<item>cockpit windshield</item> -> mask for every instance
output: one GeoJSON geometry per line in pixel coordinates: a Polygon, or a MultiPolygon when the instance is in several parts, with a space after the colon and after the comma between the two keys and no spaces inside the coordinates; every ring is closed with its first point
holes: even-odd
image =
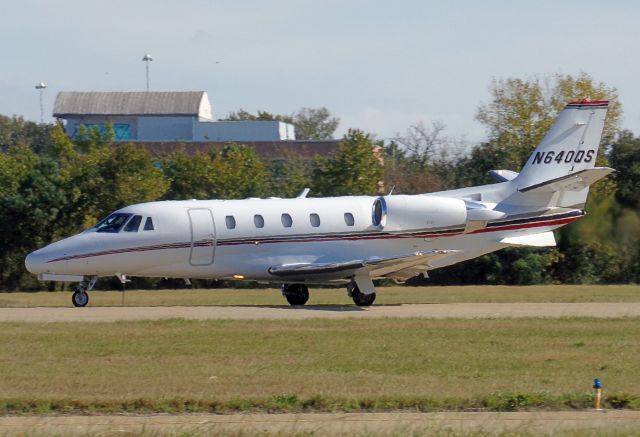
{"type": "Polygon", "coordinates": [[[96,232],[113,233],[118,233],[131,214],[119,213],[113,213],[94,226],[96,232]]]}

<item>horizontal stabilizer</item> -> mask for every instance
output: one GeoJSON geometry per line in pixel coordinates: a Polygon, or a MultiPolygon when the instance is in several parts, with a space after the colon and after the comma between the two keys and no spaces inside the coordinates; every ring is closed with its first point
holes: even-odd
{"type": "Polygon", "coordinates": [[[556,243],[554,235],[552,231],[537,234],[520,236],[503,238],[500,243],[518,246],[552,247],[556,246],[556,243]]]}
{"type": "Polygon", "coordinates": [[[506,182],[515,179],[520,173],[513,171],[500,169],[502,170],[490,170],[488,173],[492,178],[498,182],[506,182]]]}
{"type": "Polygon", "coordinates": [[[343,262],[321,263],[302,263],[277,265],[271,266],[268,270],[272,275],[282,277],[298,277],[308,279],[318,278],[329,279],[342,279],[354,276],[358,271],[358,274],[365,273],[373,278],[384,277],[394,278],[398,276],[405,277],[409,271],[414,272],[410,277],[423,271],[430,267],[429,262],[459,251],[453,250],[432,250],[430,251],[416,252],[411,254],[385,258],[373,257],[361,260],[352,260],[343,262]],[[395,274],[401,272],[400,276],[395,274]]]}
{"type": "Polygon", "coordinates": [[[613,169],[606,167],[594,167],[596,168],[586,169],[553,179],[523,188],[518,189],[522,193],[549,193],[561,191],[581,191],[597,181],[613,172],[613,169]]]}

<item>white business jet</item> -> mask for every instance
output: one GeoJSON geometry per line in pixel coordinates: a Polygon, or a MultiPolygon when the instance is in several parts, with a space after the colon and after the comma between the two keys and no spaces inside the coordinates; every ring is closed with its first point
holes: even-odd
{"type": "Polygon", "coordinates": [[[389,278],[401,282],[430,270],[447,266],[510,246],[555,246],[553,230],[585,216],[584,207],[590,185],[614,171],[610,168],[594,167],[607,109],[608,101],[582,101],[568,103],[520,173],[496,169],[489,173],[497,180],[495,184],[417,195],[355,196],[320,198],[308,198],[306,189],[298,198],[280,199],[158,201],[128,206],[113,213],[88,230],[49,245],[28,255],[25,262],[27,269],[44,281],[79,282],[72,296],[73,305],[81,307],[88,303],[88,294],[99,277],[116,275],[123,283],[132,276],[191,278],[211,278],[282,283],[282,293],[291,305],[304,305],[309,297],[308,284],[343,283],[356,305],[370,306],[377,296],[372,279],[389,278]]]}

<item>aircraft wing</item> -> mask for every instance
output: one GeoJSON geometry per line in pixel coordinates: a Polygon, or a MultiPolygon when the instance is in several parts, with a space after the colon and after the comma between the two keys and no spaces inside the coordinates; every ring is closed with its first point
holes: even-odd
{"type": "Polygon", "coordinates": [[[378,257],[340,262],[326,263],[308,263],[286,264],[271,266],[268,270],[272,275],[287,278],[300,278],[307,279],[312,278],[332,280],[349,278],[359,274],[366,273],[372,278],[390,277],[395,279],[404,280],[423,272],[430,267],[430,262],[437,258],[440,258],[460,251],[452,250],[430,250],[404,255],[382,258],[378,257]]]}

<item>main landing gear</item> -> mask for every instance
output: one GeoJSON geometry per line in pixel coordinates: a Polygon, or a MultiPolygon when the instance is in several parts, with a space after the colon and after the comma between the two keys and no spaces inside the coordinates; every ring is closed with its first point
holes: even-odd
{"type": "Polygon", "coordinates": [[[374,302],[376,298],[376,293],[372,292],[368,294],[363,293],[359,288],[356,282],[351,282],[347,287],[347,292],[357,306],[371,306],[374,302]]]}
{"type": "Polygon", "coordinates": [[[281,291],[283,295],[287,300],[290,305],[294,306],[299,305],[303,305],[307,302],[309,298],[309,294],[308,287],[303,284],[283,284],[281,287],[281,291]]]}
{"type": "Polygon", "coordinates": [[[89,280],[85,279],[81,282],[78,285],[74,290],[72,297],[72,302],[75,307],[85,307],[88,303],[89,299],[87,291],[92,290],[98,278],[96,275],[89,280]]]}
{"type": "MultiPolygon", "coordinates": [[[[376,298],[375,290],[370,279],[359,282],[366,287],[368,293],[363,292],[356,281],[352,281],[347,287],[348,296],[351,297],[355,304],[362,307],[367,306],[371,306],[374,302],[376,298]]],[[[308,287],[303,284],[282,284],[281,289],[282,294],[287,300],[289,304],[293,306],[304,305],[309,300],[309,294],[308,287]]]]}

